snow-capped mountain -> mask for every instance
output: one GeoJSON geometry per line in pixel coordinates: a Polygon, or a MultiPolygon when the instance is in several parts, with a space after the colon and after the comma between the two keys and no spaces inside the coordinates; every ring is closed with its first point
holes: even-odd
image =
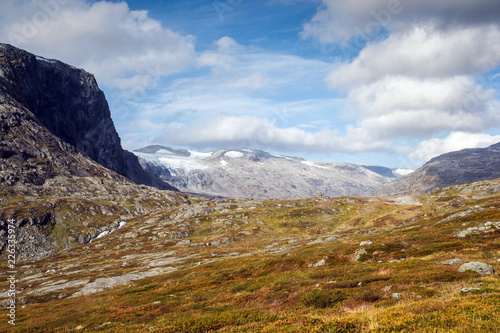
{"type": "Polygon", "coordinates": [[[258,150],[243,149],[235,150],[222,150],[206,153],[160,146],[150,146],[134,151],[143,167],[182,191],[206,195],[214,197],[242,197],[260,199],[266,199],[270,198],[281,199],[304,198],[316,196],[320,194],[327,196],[359,196],[370,195],[382,187],[392,182],[396,179],[394,174],[387,176],[358,165],[342,163],[325,163],[311,162],[300,158],[277,155],[258,150]]]}

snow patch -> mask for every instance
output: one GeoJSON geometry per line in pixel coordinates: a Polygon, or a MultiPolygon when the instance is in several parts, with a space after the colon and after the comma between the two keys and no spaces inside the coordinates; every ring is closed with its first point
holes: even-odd
{"type": "Polygon", "coordinates": [[[92,241],[96,239],[102,238],[102,237],[106,236],[114,231],[115,231],[122,228],[126,223],[126,221],[120,221],[118,227],[116,229],[108,230],[102,232],[98,235],[92,241]]]}
{"type": "Polygon", "coordinates": [[[110,232],[108,231],[104,231],[100,233],[95,239],[101,238],[109,234],[110,232]]]}
{"type": "Polygon", "coordinates": [[[244,154],[240,152],[236,151],[230,151],[225,153],[225,156],[232,158],[240,158],[244,156],[244,154]]]}
{"type": "Polygon", "coordinates": [[[55,60],[51,60],[38,56],[36,56],[36,58],[38,61],[42,61],[47,62],[53,64],[57,62],[55,60]]]}
{"type": "Polygon", "coordinates": [[[213,152],[207,152],[207,153],[192,151],[193,150],[188,150],[188,151],[190,154],[190,158],[198,159],[202,159],[207,158],[212,156],[213,152]]]}
{"type": "Polygon", "coordinates": [[[408,169],[397,169],[393,170],[393,173],[400,176],[405,176],[415,171],[416,170],[408,169]]]}
{"type": "Polygon", "coordinates": [[[175,170],[183,170],[187,172],[195,170],[204,170],[208,168],[208,167],[203,161],[191,158],[176,156],[170,157],[160,157],[159,160],[162,164],[170,169],[171,168],[175,170]]]}
{"type": "Polygon", "coordinates": [[[176,155],[172,152],[164,149],[159,149],[156,153],[156,154],[167,155],[176,155]]]}
{"type": "Polygon", "coordinates": [[[286,158],[283,156],[270,153],[271,156],[279,158],[286,158]]]}
{"type": "Polygon", "coordinates": [[[228,165],[228,162],[224,160],[222,160],[221,159],[220,164],[225,167],[226,166],[228,165]]]}
{"type": "Polygon", "coordinates": [[[318,165],[314,162],[308,161],[302,161],[303,164],[314,167],[324,169],[329,169],[326,167],[318,165]]]}

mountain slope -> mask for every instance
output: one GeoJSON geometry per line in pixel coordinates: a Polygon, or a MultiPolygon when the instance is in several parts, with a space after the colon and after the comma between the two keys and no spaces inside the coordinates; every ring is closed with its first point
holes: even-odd
{"type": "Polygon", "coordinates": [[[188,201],[181,194],[137,185],[126,178],[102,166],[81,153],[74,147],[57,137],[41,124],[31,112],[5,94],[0,93],[0,252],[5,250],[8,232],[5,220],[15,219],[17,259],[21,260],[42,258],[53,255],[58,251],[86,244],[102,232],[114,230],[120,223],[145,212],[167,206],[177,205],[188,201]]]}
{"type": "Polygon", "coordinates": [[[240,197],[260,199],[272,198],[277,199],[285,199],[313,197],[322,194],[328,196],[359,196],[370,195],[383,186],[392,182],[396,178],[386,177],[361,166],[343,163],[320,163],[310,162],[299,158],[275,155],[263,151],[246,149],[236,150],[222,150],[214,152],[203,153],[160,146],[151,146],[134,151],[144,168],[184,191],[218,197],[240,197]]]}
{"type": "Polygon", "coordinates": [[[381,195],[419,194],[428,192],[434,189],[453,185],[464,184],[484,180],[500,178],[500,142],[486,148],[470,149],[466,149],[441,155],[432,159],[423,166],[414,172],[378,192],[381,195]]]}
{"type": "Polygon", "coordinates": [[[45,59],[34,55],[6,44],[0,44],[0,93],[9,99],[17,102],[21,106],[30,111],[37,121],[59,138],[75,147],[81,152],[100,164],[128,178],[137,183],[153,186],[163,189],[175,190],[174,188],[143,170],[134,155],[122,149],[119,137],[112,122],[108,105],[103,92],[99,88],[95,79],[91,74],[58,61],[45,59]]]}
{"type": "MultiPolygon", "coordinates": [[[[96,151],[101,148],[91,146],[103,144],[104,150],[113,149],[119,155],[113,144],[116,133],[109,119],[102,118],[100,123],[109,125],[98,129],[83,121],[78,125],[71,115],[64,114],[64,107],[43,107],[35,105],[34,109],[43,114],[44,110],[63,113],[58,116],[51,114],[52,131],[29,108],[28,98],[47,98],[47,104],[54,98],[53,104],[66,103],[71,112],[76,112],[72,107],[87,110],[84,104],[87,100],[92,105],[96,100],[86,88],[80,88],[80,95],[76,92],[77,88],[65,90],[65,84],[76,78],[60,78],[62,87],[57,87],[55,81],[48,85],[29,77],[30,74],[43,73],[37,80],[51,80],[43,76],[76,74],[71,70],[66,72],[67,65],[57,64],[62,67],[51,72],[52,63],[40,60],[22,51],[5,46],[0,46],[0,253],[5,254],[8,231],[7,220],[15,220],[17,260],[45,258],[65,249],[69,249],[87,244],[102,233],[114,230],[133,217],[155,209],[188,203],[189,199],[183,194],[136,184],[127,178],[103,166],[67,142],[77,138],[83,140],[88,147],[87,151],[96,151]],[[65,126],[74,128],[68,131],[66,141],[55,135],[65,126]],[[81,107],[69,103],[79,98],[74,95],[80,96],[81,107]],[[96,139],[83,137],[92,132],[96,139]],[[63,94],[58,97],[52,91],[63,94]],[[104,140],[108,135],[111,141],[104,140]]],[[[83,71],[73,70],[87,77],[92,83],[93,78],[83,71]]],[[[140,168],[140,174],[146,174],[137,162],[136,168],[140,168]]],[[[99,115],[89,115],[89,119],[99,115]]],[[[158,184],[165,183],[157,179],[158,184]]]]}

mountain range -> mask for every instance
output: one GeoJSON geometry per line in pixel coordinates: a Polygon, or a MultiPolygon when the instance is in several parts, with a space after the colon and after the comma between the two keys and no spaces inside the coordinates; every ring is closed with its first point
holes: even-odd
{"type": "Polygon", "coordinates": [[[190,150],[180,149],[156,145],[147,147],[134,151],[144,169],[150,172],[184,192],[194,193],[214,197],[218,197],[266,199],[292,199],[312,197],[319,195],[332,196],[368,196],[400,177],[396,172],[401,171],[380,167],[366,167],[354,164],[314,162],[295,157],[283,156],[253,149],[222,150],[202,153],[190,150]]]}

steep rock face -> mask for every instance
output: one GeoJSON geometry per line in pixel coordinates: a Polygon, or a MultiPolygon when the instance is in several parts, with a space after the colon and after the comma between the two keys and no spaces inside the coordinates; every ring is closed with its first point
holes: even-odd
{"type": "Polygon", "coordinates": [[[214,152],[204,153],[159,146],[150,146],[133,152],[140,157],[141,163],[145,169],[157,175],[185,192],[201,194],[216,197],[239,197],[259,199],[292,199],[312,197],[322,194],[326,196],[363,196],[370,195],[382,187],[394,181],[395,178],[383,176],[364,167],[357,165],[342,163],[317,163],[298,158],[271,154],[263,151],[246,149],[236,150],[223,150],[214,152]]]}
{"type": "Polygon", "coordinates": [[[419,169],[395,183],[381,190],[378,194],[385,195],[420,194],[429,192],[434,189],[455,185],[463,184],[485,180],[500,178],[500,143],[498,143],[486,148],[470,149],[466,149],[441,155],[432,159],[419,169]]]}
{"type": "Polygon", "coordinates": [[[108,105],[103,92],[99,88],[95,79],[91,74],[58,61],[45,59],[8,45],[0,44],[0,94],[16,102],[25,109],[30,111],[36,119],[40,123],[56,136],[75,147],[84,154],[100,164],[128,178],[137,183],[173,190],[174,188],[142,169],[137,159],[133,154],[122,149],[119,137],[112,122],[108,105]]]}

